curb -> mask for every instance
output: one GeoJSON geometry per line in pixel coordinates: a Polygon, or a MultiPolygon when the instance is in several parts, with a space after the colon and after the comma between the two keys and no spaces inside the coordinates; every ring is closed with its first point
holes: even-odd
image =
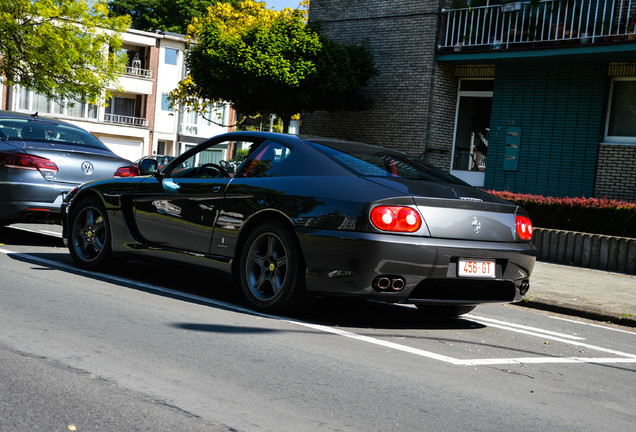
{"type": "Polygon", "coordinates": [[[593,307],[554,301],[539,298],[527,299],[513,305],[553,312],[597,321],[608,322],[623,326],[636,328],[636,316],[625,316],[614,313],[598,308],[593,307]]]}

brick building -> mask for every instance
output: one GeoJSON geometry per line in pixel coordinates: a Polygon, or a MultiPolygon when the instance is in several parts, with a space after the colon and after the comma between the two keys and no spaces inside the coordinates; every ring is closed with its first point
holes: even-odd
{"type": "Polygon", "coordinates": [[[475,0],[470,7],[457,7],[458,1],[420,0],[374,0],[360,1],[312,0],[309,15],[311,21],[321,21],[327,36],[342,42],[366,45],[373,54],[380,73],[364,90],[377,101],[373,109],[364,112],[306,113],[303,117],[302,132],[364,141],[404,150],[417,155],[474,185],[492,189],[555,196],[596,196],[636,201],[636,67],[635,0],[593,0],[566,2],[548,0],[531,7],[529,1],[501,4],[492,0],[482,7],[475,0]]]}

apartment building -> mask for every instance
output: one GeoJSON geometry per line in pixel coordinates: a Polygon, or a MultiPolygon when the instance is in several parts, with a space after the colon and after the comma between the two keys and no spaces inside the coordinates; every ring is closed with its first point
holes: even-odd
{"type": "Polygon", "coordinates": [[[365,141],[401,149],[417,155],[473,185],[491,189],[555,196],[607,197],[636,201],[636,0],[544,0],[538,1],[456,0],[370,0],[363,2],[343,2],[335,0],[311,0],[309,15],[311,21],[320,21],[327,36],[345,43],[362,44],[371,50],[380,73],[366,88],[368,95],[376,99],[375,107],[365,112],[312,113],[303,115],[302,132],[365,141]]]}
{"type": "MultiPolygon", "coordinates": [[[[123,46],[128,62],[117,83],[110,89],[111,97],[98,105],[69,100],[50,100],[43,96],[19,87],[1,87],[0,92],[3,110],[37,113],[44,117],[48,116],[64,120],[86,129],[101,140],[118,155],[133,161],[147,155],[163,154],[175,156],[210,137],[230,130],[229,125],[234,124],[234,113],[228,104],[218,104],[203,117],[192,113],[171,110],[167,96],[185,76],[185,57],[187,43],[183,35],[164,32],[148,32],[131,29],[123,35],[123,46]]],[[[229,159],[230,155],[220,152],[218,159],[229,159]]]]}

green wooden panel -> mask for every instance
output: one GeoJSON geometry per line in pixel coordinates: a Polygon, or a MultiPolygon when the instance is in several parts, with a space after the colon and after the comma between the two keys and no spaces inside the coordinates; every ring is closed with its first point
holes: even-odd
{"type": "Polygon", "coordinates": [[[489,143],[488,167],[484,187],[517,192],[559,196],[591,196],[593,192],[599,141],[602,134],[607,83],[607,63],[579,63],[573,64],[548,62],[514,63],[497,64],[493,98],[493,110],[491,116],[491,132],[489,143]],[[511,126],[522,128],[517,171],[506,171],[506,134],[501,132],[511,126]]]}

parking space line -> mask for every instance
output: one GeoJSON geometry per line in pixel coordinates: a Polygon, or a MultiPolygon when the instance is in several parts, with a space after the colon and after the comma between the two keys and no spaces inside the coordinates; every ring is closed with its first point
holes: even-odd
{"type": "MultiPolygon", "coordinates": [[[[569,338],[561,337],[537,332],[529,331],[519,328],[507,325],[504,325],[492,322],[488,323],[488,319],[484,319],[475,316],[471,316],[471,319],[491,327],[499,328],[505,330],[548,339],[555,341],[590,349],[601,352],[603,352],[617,356],[629,358],[636,360],[636,354],[632,354],[593,345],[569,338]]],[[[495,321],[494,319],[489,321],[495,321]]]]}
{"type": "Polygon", "coordinates": [[[101,273],[91,272],[69,265],[23,253],[19,253],[4,249],[0,249],[0,253],[17,255],[45,265],[70,271],[92,277],[98,276],[102,279],[139,287],[149,291],[167,294],[173,297],[196,301],[202,303],[222,307],[227,309],[301,326],[322,332],[332,334],[383,347],[459,366],[482,366],[516,364],[549,364],[572,363],[586,364],[593,363],[636,363],[636,355],[587,344],[574,340],[570,337],[560,337],[548,334],[547,331],[537,332],[529,331],[517,327],[521,326],[503,322],[495,323],[493,319],[471,315],[470,318],[476,321],[481,320],[488,326],[530,335],[542,337],[619,356],[618,358],[601,358],[538,356],[534,357],[506,358],[460,359],[368,336],[362,335],[337,328],[258,312],[229,303],[178,291],[129,279],[101,273]]]}
{"type": "Polygon", "coordinates": [[[612,327],[605,326],[581,321],[554,316],[547,316],[552,319],[564,321],[581,325],[598,328],[611,331],[629,334],[635,336],[636,336],[636,332],[619,329],[612,327]]]}
{"type": "Polygon", "coordinates": [[[467,314],[463,316],[486,325],[490,324],[494,324],[501,325],[518,329],[522,329],[527,331],[536,333],[540,335],[554,336],[559,337],[575,340],[585,340],[585,338],[580,337],[538,328],[529,326],[511,323],[494,319],[470,314],[467,314]]]}

